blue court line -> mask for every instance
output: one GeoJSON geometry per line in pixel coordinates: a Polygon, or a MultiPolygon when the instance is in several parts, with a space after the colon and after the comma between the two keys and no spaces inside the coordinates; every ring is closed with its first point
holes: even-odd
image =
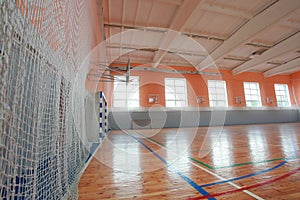
{"type": "Polygon", "coordinates": [[[88,162],[93,155],[97,149],[99,147],[100,143],[92,143],[92,146],[90,148],[89,154],[85,162],[86,164],[88,162]]]}
{"type": "MultiPolygon", "coordinates": [[[[149,151],[158,158],[169,168],[175,172],[183,179],[194,188],[200,193],[205,196],[209,196],[209,193],[202,188],[202,187],[198,185],[189,178],[186,176],[181,172],[177,169],[171,166],[168,162],[155,152],[153,150],[140,140],[134,136],[128,133],[126,134],[133,138],[146,148],[149,151]]],[[[210,197],[212,198],[207,198],[210,200],[215,200],[217,199],[210,197]]]]}
{"type": "Polygon", "coordinates": [[[284,161],[270,168],[257,172],[242,176],[226,180],[222,181],[220,181],[212,183],[201,185],[199,186],[202,187],[206,187],[214,185],[216,185],[220,184],[234,181],[247,178],[257,175],[265,173],[273,170],[282,166],[288,162],[286,161],[284,161]]]}

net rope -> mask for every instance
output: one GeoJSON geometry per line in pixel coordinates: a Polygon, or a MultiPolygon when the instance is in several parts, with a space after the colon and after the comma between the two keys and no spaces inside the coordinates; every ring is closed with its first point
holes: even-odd
{"type": "MultiPolygon", "coordinates": [[[[80,172],[84,166],[89,153],[82,138],[85,132],[84,125],[75,123],[84,123],[83,115],[74,115],[72,108],[74,100],[71,94],[75,75],[84,57],[91,48],[88,32],[91,28],[84,25],[87,20],[83,15],[86,9],[86,1],[76,0],[0,0],[0,36],[0,166],[0,199],[77,199],[77,186],[80,172]]],[[[84,96],[84,91],[76,91],[78,96],[84,96]]]]}

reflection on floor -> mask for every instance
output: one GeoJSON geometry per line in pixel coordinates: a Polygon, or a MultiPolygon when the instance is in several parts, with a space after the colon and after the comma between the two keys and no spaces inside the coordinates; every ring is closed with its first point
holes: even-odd
{"type": "Polygon", "coordinates": [[[98,150],[95,156],[81,178],[79,185],[79,200],[106,199],[237,199],[300,199],[300,123],[283,124],[252,125],[242,126],[207,127],[161,129],[119,131],[112,131],[98,150]]]}

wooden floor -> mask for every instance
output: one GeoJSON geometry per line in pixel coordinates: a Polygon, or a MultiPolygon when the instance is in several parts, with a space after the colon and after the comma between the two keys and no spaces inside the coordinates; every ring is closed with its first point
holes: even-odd
{"type": "Polygon", "coordinates": [[[243,126],[231,126],[208,128],[207,127],[193,128],[150,130],[111,131],[109,135],[98,150],[95,156],[82,176],[79,185],[79,199],[86,200],[111,199],[233,199],[290,199],[295,200],[300,198],[300,123],[290,123],[286,124],[251,125],[243,126]]]}

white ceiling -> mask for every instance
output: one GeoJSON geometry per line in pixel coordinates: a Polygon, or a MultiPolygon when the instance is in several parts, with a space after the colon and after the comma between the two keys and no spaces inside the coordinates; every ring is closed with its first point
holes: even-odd
{"type": "Polygon", "coordinates": [[[272,76],[278,74],[290,74],[299,70],[300,64],[300,0],[180,0],[103,0],[102,4],[103,8],[107,55],[115,63],[126,63],[129,57],[131,62],[138,63],[149,63],[152,67],[156,67],[160,64],[184,66],[194,66],[200,71],[215,65],[220,69],[232,70],[234,75],[248,71],[262,72],[266,76],[272,76]]]}

